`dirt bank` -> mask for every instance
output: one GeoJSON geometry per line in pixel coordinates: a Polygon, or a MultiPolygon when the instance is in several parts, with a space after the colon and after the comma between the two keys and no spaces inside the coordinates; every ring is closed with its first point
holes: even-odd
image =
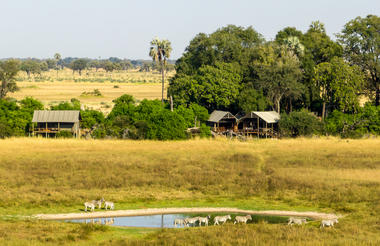
{"type": "Polygon", "coordinates": [[[237,213],[244,214],[261,215],[284,216],[306,217],[317,220],[324,219],[330,219],[337,218],[337,215],[333,214],[313,212],[282,211],[278,210],[270,210],[262,211],[250,210],[246,210],[234,208],[154,208],[150,209],[122,210],[105,211],[91,212],[73,213],[59,214],[38,214],[33,216],[33,218],[48,220],[55,220],[78,219],[100,218],[113,217],[138,216],[152,215],[163,214],[174,214],[197,213],[237,213]]]}

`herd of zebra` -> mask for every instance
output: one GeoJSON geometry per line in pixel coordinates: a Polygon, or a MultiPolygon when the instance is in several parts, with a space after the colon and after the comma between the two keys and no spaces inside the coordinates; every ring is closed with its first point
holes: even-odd
{"type": "MultiPolygon", "coordinates": [[[[195,226],[198,221],[198,226],[202,226],[202,222],[205,226],[208,226],[211,216],[209,215],[205,217],[196,217],[181,219],[175,219],[174,221],[174,225],[175,227],[180,226],[195,226]]],[[[307,220],[304,218],[298,218],[290,217],[288,220],[288,225],[294,225],[292,224],[299,225],[306,224],[307,220]]],[[[223,224],[227,222],[227,220],[232,220],[230,215],[226,215],[224,216],[216,216],[214,219],[214,225],[218,225],[221,223],[223,224]]],[[[338,223],[338,219],[329,219],[327,220],[322,220],[321,223],[320,227],[332,227],[335,225],[334,224],[338,223]]],[[[245,216],[236,216],[234,222],[234,224],[238,223],[242,223],[246,224],[248,220],[252,220],[252,219],[251,215],[247,215],[245,216]]]]}
{"type": "MultiPolygon", "coordinates": [[[[196,217],[181,219],[175,219],[174,222],[174,226],[187,226],[187,227],[191,226],[195,226],[198,221],[200,227],[201,225],[202,227],[202,223],[206,226],[208,226],[211,216],[209,215],[205,217],[196,217]]],[[[227,220],[231,220],[231,216],[230,215],[226,215],[224,216],[216,216],[214,219],[214,225],[219,225],[220,223],[224,224],[227,220]]],[[[252,219],[251,215],[247,215],[245,216],[236,216],[234,222],[234,224],[239,223],[244,223],[246,224],[248,220],[252,220],[252,219]]]]}
{"type": "Polygon", "coordinates": [[[84,205],[85,209],[83,210],[87,212],[88,207],[91,210],[89,211],[94,211],[96,207],[97,205],[100,210],[104,202],[104,208],[106,211],[108,207],[109,209],[113,210],[114,208],[114,203],[109,201],[105,201],[104,198],[99,199],[101,200],[93,200],[89,202],[85,202],[84,205]]]}

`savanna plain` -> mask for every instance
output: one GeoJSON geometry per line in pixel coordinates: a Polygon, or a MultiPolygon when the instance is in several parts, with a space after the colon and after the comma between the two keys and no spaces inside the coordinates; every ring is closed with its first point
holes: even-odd
{"type": "Polygon", "coordinates": [[[0,141],[0,197],[0,245],[7,245],[380,245],[380,138],[351,140],[334,138],[306,138],[274,140],[256,140],[238,141],[219,138],[207,140],[200,139],[180,141],[82,140],[27,138],[11,138],[0,141]],[[234,225],[230,222],[222,226],[215,226],[175,229],[124,228],[100,225],[68,223],[33,219],[29,216],[39,213],[83,212],[83,202],[102,197],[114,201],[117,209],[157,208],[166,207],[234,207],[243,209],[309,211],[336,213],[342,217],[334,228],[319,228],[319,221],[314,221],[302,226],[289,226],[285,224],[269,224],[264,221],[241,225],[234,225]]]}

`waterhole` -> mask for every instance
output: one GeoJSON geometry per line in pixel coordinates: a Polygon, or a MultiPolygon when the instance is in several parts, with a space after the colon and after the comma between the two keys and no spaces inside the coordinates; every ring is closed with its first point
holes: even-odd
{"type": "MultiPolygon", "coordinates": [[[[159,228],[179,228],[186,227],[183,225],[175,225],[174,222],[177,219],[181,219],[197,217],[205,217],[208,215],[210,215],[209,226],[214,225],[214,220],[215,216],[221,215],[222,216],[227,214],[162,214],[164,215],[135,216],[107,218],[80,219],[65,220],[65,222],[83,223],[92,224],[97,224],[114,226],[131,227],[159,228]]],[[[252,219],[247,222],[250,223],[258,223],[262,221],[271,224],[287,223],[288,217],[282,216],[273,216],[251,215],[252,219]]],[[[231,214],[231,220],[229,220],[225,223],[233,223],[236,215],[242,216],[242,214],[231,214]]],[[[194,224],[188,226],[200,226],[198,222],[194,224]]],[[[204,224],[200,225],[204,227],[204,224]]]]}

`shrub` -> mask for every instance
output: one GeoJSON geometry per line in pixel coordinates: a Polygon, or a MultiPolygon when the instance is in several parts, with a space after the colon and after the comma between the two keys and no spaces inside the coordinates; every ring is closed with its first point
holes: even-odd
{"type": "Polygon", "coordinates": [[[81,119],[82,117],[81,123],[81,127],[84,128],[91,128],[96,125],[99,124],[104,123],[105,118],[102,112],[94,110],[84,110],[86,111],[81,111],[81,119]]]}
{"type": "Polygon", "coordinates": [[[346,114],[336,110],[331,113],[325,121],[325,129],[326,133],[333,135],[339,135],[345,138],[359,138],[366,134],[380,135],[380,106],[375,106],[367,104],[362,108],[360,108],[358,114],[346,114]]]}
{"type": "Polygon", "coordinates": [[[288,114],[282,114],[279,123],[279,128],[281,136],[290,137],[305,136],[309,136],[313,134],[320,134],[322,129],[322,124],[316,116],[309,112],[305,110],[295,111],[288,114]]]}
{"type": "Polygon", "coordinates": [[[72,138],[73,136],[72,132],[68,131],[61,131],[57,133],[56,136],[58,138],[72,138]]]}
{"type": "Polygon", "coordinates": [[[0,138],[3,139],[9,137],[13,135],[13,131],[12,130],[9,126],[4,120],[0,120],[0,138]]]}

